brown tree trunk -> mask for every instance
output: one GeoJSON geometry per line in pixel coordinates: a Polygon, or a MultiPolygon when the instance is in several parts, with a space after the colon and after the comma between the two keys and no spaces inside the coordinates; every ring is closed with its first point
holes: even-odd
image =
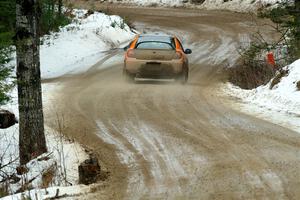
{"type": "Polygon", "coordinates": [[[63,4],[62,0],[58,0],[58,12],[60,17],[62,14],[62,8],[63,4]]]}
{"type": "Polygon", "coordinates": [[[40,70],[39,47],[39,41],[38,26],[40,13],[39,0],[16,0],[16,34],[15,38],[16,42],[17,62],[17,75],[19,110],[19,144],[20,164],[25,164],[32,159],[48,151],[47,150],[44,132],[44,125],[41,88],[40,70]]]}
{"type": "Polygon", "coordinates": [[[296,24],[297,24],[296,28],[297,30],[296,29],[297,33],[297,41],[296,41],[298,44],[298,48],[300,48],[300,1],[298,0],[295,1],[296,18],[295,21],[296,19],[296,24]]]}

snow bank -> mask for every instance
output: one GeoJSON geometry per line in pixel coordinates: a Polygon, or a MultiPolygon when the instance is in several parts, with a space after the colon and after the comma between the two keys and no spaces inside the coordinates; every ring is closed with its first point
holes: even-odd
{"type": "Polygon", "coordinates": [[[41,52],[41,73],[42,79],[59,77],[65,74],[84,72],[102,58],[107,50],[117,47],[133,38],[134,36],[127,24],[118,16],[111,16],[101,13],[96,12],[88,16],[86,15],[87,11],[85,10],[74,10],[73,12],[76,16],[72,23],[60,29],[60,32],[44,36],[41,40],[42,44],[40,48],[41,52]]]}
{"type": "MultiPolygon", "coordinates": [[[[246,12],[255,11],[260,8],[272,7],[277,5],[280,3],[288,1],[286,0],[120,0],[108,0],[108,2],[134,4],[140,6],[150,6],[175,7],[179,7],[202,8],[216,10],[228,10],[240,12],[246,12]]],[[[293,0],[288,0],[291,1],[293,0]]]]}
{"type": "MultiPolygon", "coordinates": [[[[43,188],[42,174],[50,169],[54,169],[53,179],[49,186],[58,185],[63,186],[78,185],[78,165],[88,157],[84,149],[78,144],[68,140],[59,133],[48,127],[46,127],[46,137],[48,152],[29,162],[26,166],[28,168],[28,172],[23,175],[16,174],[16,169],[19,165],[19,155],[18,146],[19,130],[18,124],[14,126],[0,131],[0,162],[2,166],[9,163],[10,164],[0,170],[0,183],[5,179],[3,178],[14,176],[16,180],[20,179],[14,183],[10,182],[8,190],[11,194],[16,193],[22,186],[23,188],[25,182],[30,182],[29,188],[43,188]]],[[[12,92],[13,99],[12,103],[2,108],[8,109],[18,114],[18,107],[17,103],[16,90],[12,92]]],[[[47,91],[44,96],[45,100],[49,97],[55,87],[46,85],[43,85],[43,91],[47,91]]]]}
{"type": "MultiPolygon", "coordinates": [[[[61,28],[59,32],[51,33],[50,35],[46,35],[41,38],[40,52],[41,74],[42,79],[55,78],[67,74],[74,74],[84,72],[86,71],[104,57],[109,50],[120,47],[134,38],[135,35],[130,28],[121,17],[113,15],[107,15],[103,13],[96,12],[89,15],[87,10],[74,9],[72,14],[76,15],[71,24],[61,28]]],[[[16,54],[12,55],[12,61],[8,64],[16,67],[16,54]]]]}
{"type": "Polygon", "coordinates": [[[255,106],[254,110],[260,113],[264,110],[264,118],[274,119],[277,121],[284,123],[283,125],[289,124],[294,126],[296,130],[300,130],[300,91],[298,90],[296,85],[299,80],[300,82],[300,59],[289,65],[284,68],[289,71],[288,75],[282,78],[280,82],[271,89],[270,87],[272,80],[267,84],[252,90],[243,90],[229,83],[226,88],[226,92],[241,99],[243,102],[250,103],[243,107],[249,110],[249,106],[255,106]],[[288,117],[283,120],[284,115],[288,117]],[[283,117],[279,117],[281,114],[283,117]],[[281,121],[285,120],[286,122],[281,121]],[[268,115],[267,113],[271,113],[268,115]]]}
{"type": "Polygon", "coordinates": [[[207,9],[214,10],[227,10],[239,12],[253,12],[259,10],[257,9],[265,8],[276,7],[279,3],[286,2],[288,1],[286,0],[226,0],[206,0],[203,4],[202,6],[207,9]]]}
{"type": "MultiPolygon", "coordinates": [[[[40,52],[41,74],[42,79],[54,78],[62,76],[66,74],[74,74],[84,72],[103,58],[108,50],[119,47],[131,40],[135,35],[121,17],[113,15],[107,15],[103,13],[96,12],[92,14],[88,15],[86,10],[73,9],[73,13],[75,16],[71,24],[61,28],[59,32],[51,33],[50,35],[46,35],[41,38],[40,52]]],[[[13,60],[9,65],[16,65],[16,60],[15,62],[16,55],[13,55],[13,60]]]]}
{"type": "Polygon", "coordinates": [[[81,185],[76,185],[78,186],[60,187],[50,187],[46,189],[35,189],[29,190],[25,192],[12,195],[1,198],[1,200],[19,200],[30,199],[34,200],[51,199],[61,199],[65,197],[69,197],[71,199],[75,196],[84,194],[90,192],[90,187],[81,185]]]}

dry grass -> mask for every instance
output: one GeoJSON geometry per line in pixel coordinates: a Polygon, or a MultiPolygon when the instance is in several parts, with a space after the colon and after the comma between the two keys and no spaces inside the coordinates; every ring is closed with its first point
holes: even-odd
{"type": "Polygon", "coordinates": [[[42,188],[48,188],[52,182],[55,176],[56,167],[54,165],[52,166],[42,174],[42,188]]]}
{"type": "Polygon", "coordinates": [[[98,178],[100,181],[104,181],[108,179],[110,175],[110,172],[106,171],[103,171],[101,170],[98,176],[98,178]]]}
{"type": "Polygon", "coordinates": [[[6,183],[2,183],[0,186],[0,198],[4,197],[8,195],[9,195],[8,189],[8,185],[6,183]]]}
{"type": "Polygon", "coordinates": [[[280,84],[280,82],[283,77],[288,75],[289,71],[287,70],[280,70],[277,74],[273,79],[270,86],[270,89],[273,89],[275,85],[276,86],[279,82],[280,84]]]}
{"type": "Polygon", "coordinates": [[[131,29],[135,29],[135,26],[132,20],[128,17],[123,17],[124,21],[129,27],[131,29]]]}
{"type": "Polygon", "coordinates": [[[243,89],[252,89],[262,85],[266,84],[271,80],[275,73],[275,71],[271,66],[264,64],[245,64],[241,63],[236,65],[236,66],[229,69],[228,68],[229,81],[243,89]]]}
{"type": "Polygon", "coordinates": [[[296,84],[296,86],[299,92],[300,90],[300,82],[299,80],[296,84]]]}
{"type": "Polygon", "coordinates": [[[94,11],[89,9],[85,15],[84,14],[84,18],[86,18],[95,13],[94,12],[94,11]]]}
{"type": "Polygon", "coordinates": [[[156,2],[152,3],[148,6],[151,7],[158,7],[159,6],[158,3],[154,3],[156,2]]]}

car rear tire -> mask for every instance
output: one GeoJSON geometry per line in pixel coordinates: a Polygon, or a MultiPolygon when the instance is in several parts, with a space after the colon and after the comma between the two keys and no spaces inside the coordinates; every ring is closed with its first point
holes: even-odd
{"type": "Polygon", "coordinates": [[[187,83],[189,74],[189,72],[187,68],[184,68],[182,72],[179,76],[177,80],[179,83],[183,84],[183,85],[187,83]]]}

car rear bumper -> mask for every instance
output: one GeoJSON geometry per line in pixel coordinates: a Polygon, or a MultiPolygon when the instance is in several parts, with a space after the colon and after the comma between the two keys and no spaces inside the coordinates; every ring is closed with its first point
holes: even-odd
{"type": "Polygon", "coordinates": [[[128,58],[125,62],[125,66],[124,67],[127,73],[138,78],[169,78],[182,74],[183,64],[182,60],[175,60],[161,61],[141,60],[136,59],[132,58],[128,58]]]}

